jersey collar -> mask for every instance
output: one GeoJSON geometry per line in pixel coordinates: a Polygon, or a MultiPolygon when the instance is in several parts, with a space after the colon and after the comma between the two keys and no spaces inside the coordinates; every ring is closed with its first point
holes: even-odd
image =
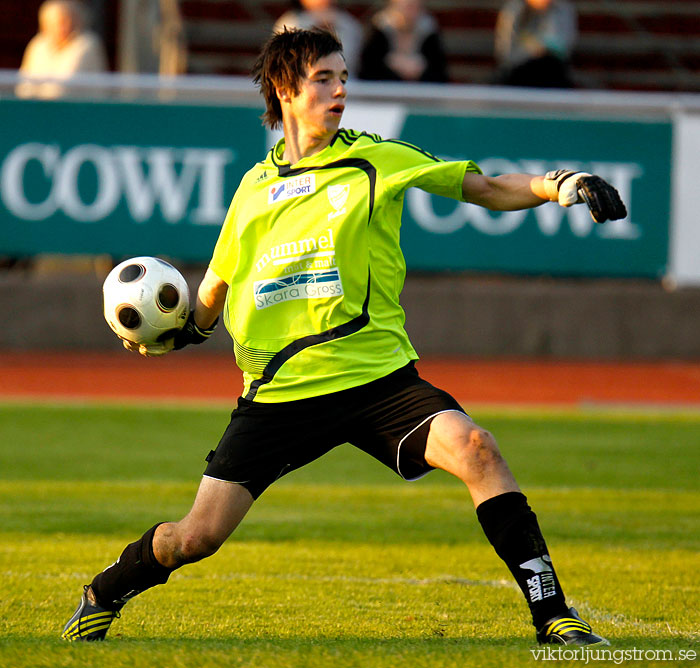
{"type": "Polygon", "coordinates": [[[303,158],[296,162],[293,168],[289,161],[284,160],[285,139],[282,137],[271,150],[269,156],[272,163],[278,170],[278,175],[283,176],[293,169],[297,169],[307,167],[319,162],[326,155],[328,151],[332,149],[341,130],[339,129],[334,135],[329,145],[317,153],[303,158]]]}

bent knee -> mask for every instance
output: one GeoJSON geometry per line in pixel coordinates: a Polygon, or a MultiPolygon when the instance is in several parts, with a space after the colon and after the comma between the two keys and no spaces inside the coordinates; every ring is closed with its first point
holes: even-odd
{"type": "Polygon", "coordinates": [[[472,425],[448,440],[442,442],[442,447],[446,450],[449,457],[466,465],[472,470],[486,468],[493,464],[501,462],[502,457],[495,438],[489,431],[476,425],[472,425]]]}
{"type": "Polygon", "coordinates": [[[464,440],[458,444],[456,458],[457,462],[455,472],[462,480],[476,483],[493,478],[501,472],[505,464],[495,439],[489,431],[475,426],[464,440]]]}
{"type": "Polygon", "coordinates": [[[458,424],[453,421],[451,425],[447,423],[436,430],[435,438],[429,439],[429,447],[426,451],[426,458],[431,465],[445,469],[462,477],[466,475],[480,477],[486,475],[495,467],[501,467],[503,460],[495,438],[488,430],[482,428],[470,421],[464,420],[458,424]]]}
{"type": "Polygon", "coordinates": [[[219,548],[223,542],[213,535],[202,532],[189,532],[184,534],[180,537],[178,555],[179,560],[183,563],[192,563],[213,555],[219,548]]]}
{"type": "Polygon", "coordinates": [[[496,441],[493,435],[488,431],[475,425],[470,431],[467,439],[462,444],[463,455],[469,458],[474,458],[486,460],[491,459],[501,459],[501,455],[496,441]]]}

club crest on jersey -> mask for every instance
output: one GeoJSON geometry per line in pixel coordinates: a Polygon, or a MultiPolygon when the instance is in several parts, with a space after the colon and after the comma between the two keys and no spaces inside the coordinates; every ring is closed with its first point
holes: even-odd
{"type": "Polygon", "coordinates": [[[327,193],[329,201],[335,210],[327,215],[329,220],[345,213],[346,213],[345,205],[348,198],[350,186],[349,184],[342,185],[331,185],[327,187],[327,193]]]}
{"type": "Polygon", "coordinates": [[[316,189],[315,178],[315,174],[306,174],[294,178],[285,180],[280,183],[270,186],[268,190],[268,204],[272,205],[290,199],[300,197],[315,193],[316,189]]]}

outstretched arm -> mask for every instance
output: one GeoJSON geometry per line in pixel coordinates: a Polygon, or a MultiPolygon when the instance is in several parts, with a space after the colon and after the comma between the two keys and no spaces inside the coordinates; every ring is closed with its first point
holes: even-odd
{"type": "Polygon", "coordinates": [[[546,195],[543,183],[545,177],[513,173],[493,177],[467,172],[464,177],[462,185],[462,192],[465,200],[492,210],[498,210],[503,211],[524,209],[538,206],[549,200],[546,195]]]}
{"type": "Polygon", "coordinates": [[[465,200],[492,210],[517,210],[535,207],[549,201],[556,202],[566,207],[579,203],[586,203],[594,220],[599,223],[626,217],[627,211],[616,189],[599,177],[588,173],[563,170],[557,170],[541,176],[514,173],[491,177],[470,172],[465,173],[462,185],[462,192],[465,200]]]}

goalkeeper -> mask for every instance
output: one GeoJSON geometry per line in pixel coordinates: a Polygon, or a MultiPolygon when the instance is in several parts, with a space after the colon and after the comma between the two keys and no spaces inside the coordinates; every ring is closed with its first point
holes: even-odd
{"type": "Polygon", "coordinates": [[[607,644],[567,603],[535,516],[490,433],[473,422],[453,397],[420,378],[413,364],[418,357],[407,336],[399,298],[406,270],[398,238],[404,194],[411,187],[496,210],[526,209],[552,201],[564,206],[585,203],[598,223],[627,216],[616,190],[596,176],[563,170],[540,176],[512,174],[487,178],[473,161],[447,162],[405,142],[339,128],[346,103],[347,70],[339,41],[327,31],[291,30],[270,37],[253,70],[266,103],[265,124],[284,129],[284,137],[243,177],[226,217],[189,323],[175,339],[155,347],[129,347],[147,355],[162,354],[207,339],[221,314],[232,339],[237,364],[244,372],[244,392],[216,449],[208,454],[205,472],[190,512],[180,521],[159,523],[125,548],[118,560],[86,585],[78,608],[66,625],[62,636],[69,640],[102,640],[127,600],[166,580],[175,569],[215,554],[269,484],[347,441],[366,452],[407,480],[416,479],[438,467],[455,475],[467,485],[486,536],[512,573],[529,606],[538,642],[586,645],[607,644]]]}

